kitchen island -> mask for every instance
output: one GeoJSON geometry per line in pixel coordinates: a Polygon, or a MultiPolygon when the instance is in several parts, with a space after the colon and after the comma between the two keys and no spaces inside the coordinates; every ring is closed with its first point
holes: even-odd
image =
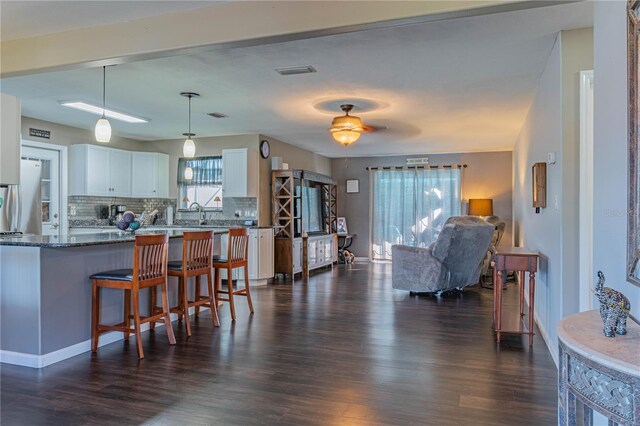
{"type": "MultiPolygon", "coordinates": [[[[0,238],[0,362],[40,368],[90,350],[91,286],[89,278],[92,274],[102,271],[132,267],[135,236],[129,233],[110,232],[106,233],[60,236],[29,236],[0,238]]],[[[123,295],[121,291],[106,289],[102,294],[101,316],[104,323],[116,323],[121,321],[123,306],[123,295]]],[[[169,235],[169,260],[181,258],[183,230],[138,230],[137,235],[165,233],[169,235]]],[[[221,237],[228,229],[214,229],[214,255],[221,253],[221,237]]],[[[100,346],[122,339],[122,333],[112,332],[102,336],[100,346]]],[[[172,306],[177,303],[177,285],[169,281],[169,301],[172,306]]],[[[141,312],[146,313],[149,305],[148,292],[142,291],[141,312]]],[[[173,314],[172,319],[178,318],[173,314]]]]}

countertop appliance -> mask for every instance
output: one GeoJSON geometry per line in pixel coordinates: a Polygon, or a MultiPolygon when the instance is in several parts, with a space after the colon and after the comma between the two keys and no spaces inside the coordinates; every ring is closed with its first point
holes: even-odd
{"type": "Polygon", "coordinates": [[[36,160],[26,160],[22,159],[20,166],[20,185],[7,185],[0,187],[0,198],[2,199],[0,207],[0,235],[20,233],[42,235],[42,229],[41,174],[41,162],[36,160]]]}
{"type": "Polygon", "coordinates": [[[122,218],[127,209],[125,205],[112,205],[110,206],[111,212],[111,219],[113,225],[123,219],[122,218]]]}

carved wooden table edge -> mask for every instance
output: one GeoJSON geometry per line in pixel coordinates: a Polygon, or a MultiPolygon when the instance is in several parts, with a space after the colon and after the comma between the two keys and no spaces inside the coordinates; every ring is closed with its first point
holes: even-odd
{"type": "Polygon", "coordinates": [[[637,352],[640,347],[640,327],[636,324],[631,325],[627,335],[610,338],[604,337],[599,313],[594,310],[572,315],[564,319],[558,324],[559,356],[558,397],[558,425],[569,426],[577,424],[576,411],[576,401],[584,404],[582,424],[593,425],[593,410],[597,411],[609,418],[609,425],[621,425],[630,426],[640,424],[640,357],[637,352]],[[629,359],[616,359],[616,352],[630,355],[629,359]],[[595,337],[584,332],[594,330],[600,334],[601,338],[595,337]],[[609,345],[609,351],[598,350],[603,345],[609,345]],[[619,348],[617,352],[610,348],[619,348]]]}

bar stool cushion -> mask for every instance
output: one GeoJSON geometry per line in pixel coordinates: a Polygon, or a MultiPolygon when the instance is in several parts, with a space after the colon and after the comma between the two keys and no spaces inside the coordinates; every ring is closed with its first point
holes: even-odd
{"type": "Polygon", "coordinates": [[[95,274],[91,275],[90,279],[102,280],[125,281],[132,281],[133,279],[132,275],[133,273],[132,269],[117,269],[119,270],[114,270],[102,272],[95,274]]]}
{"type": "Polygon", "coordinates": [[[167,268],[170,270],[182,270],[182,262],[181,260],[178,260],[174,261],[169,261],[167,265],[167,268]]]}
{"type": "Polygon", "coordinates": [[[228,261],[229,260],[225,257],[215,256],[213,256],[212,261],[215,263],[227,263],[228,261]]]}

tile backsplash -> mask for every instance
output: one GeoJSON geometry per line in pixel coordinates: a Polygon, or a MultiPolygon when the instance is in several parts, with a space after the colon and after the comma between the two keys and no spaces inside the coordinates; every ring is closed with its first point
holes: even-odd
{"type": "Polygon", "coordinates": [[[100,208],[104,206],[108,207],[113,204],[119,204],[126,205],[128,210],[138,213],[145,211],[150,212],[156,209],[159,211],[159,217],[164,217],[166,207],[172,205],[175,210],[176,203],[174,199],[152,198],[136,198],[114,197],[76,196],[68,196],[69,214],[69,219],[92,219],[99,218],[100,208]],[[75,209],[75,215],[72,214],[75,209]]]}
{"type": "MultiPolygon", "coordinates": [[[[158,218],[164,220],[166,207],[171,205],[176,212],[176,199],[154,198],[97,197],[93,196],[68,196],[69,220],[94,219],[99,218],[101,207],[116,204],[126,205],[128,209],[135,213],[150,212],[157,209],[159,211],[158,218]],[[75,211],[75,215],[71,214],[75,211]]],[[[257,219],[257,198],[253,197],[245,198],[225,198],[223,204],[223,211],[206,211],[207,219],[216,220],[251,219],[257,219]]],[[[184,212],[179,210],[175,215],[175,219],[198,219],[197,211],[184,212]]]]}

